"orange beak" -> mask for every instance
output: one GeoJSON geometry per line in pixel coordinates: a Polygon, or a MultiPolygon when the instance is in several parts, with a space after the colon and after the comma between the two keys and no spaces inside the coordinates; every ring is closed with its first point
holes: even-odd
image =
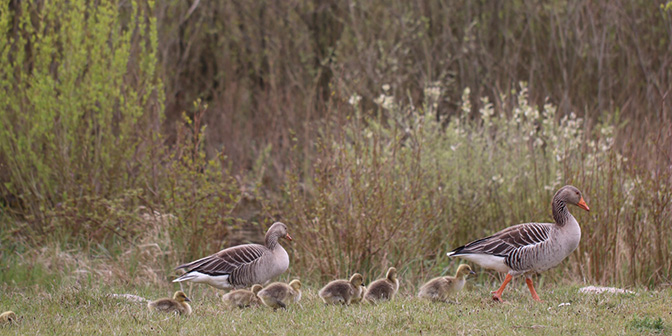
{"type": "MultiPolygon", "coordinates": [[[[289,240],[287,241],[291,241],[293,240],[291,236],[288,234],[286,234],[285,239],[289,240]]],[[[585,206],[585,203],[584,204],[585,206]]]]}
{"type": "Polygon", "coordinates": [[[587,211],[591,211],[590,210],[585,201],[583,198],[582,196],[578,204],[577,205],[581,208],[587,211]]]}

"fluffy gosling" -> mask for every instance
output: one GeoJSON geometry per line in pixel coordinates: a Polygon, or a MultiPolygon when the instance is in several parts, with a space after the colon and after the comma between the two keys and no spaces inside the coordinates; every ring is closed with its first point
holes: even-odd
{"type": "Polygon", "coordinates": [[[147,307],[152,311],[156,311],[173,313],[178,313],[181,315],[190,315],[192,312],[191,306],[187,302],[192,301],[181,291],[176,291],[172,299],[168,298],[164,298],[149,302],[147,307]]]}
{"type": "Polygon", "coordinates": [[[258,284],[254,284],[249,291],[245,289],[234,290],[222,296],[222,300],[225,306],[230,309],[237,308],[242,308],[261,305],[261,301],[257,295],[262,288],[262,286],[258,284]]]}
{"type": "Polygon", "coordinates": [[[399,282],[397,278],[397,271],[395,267],[390,267],[388,270],[385,278],[379,279],[373,282],[369,285],[364,298],[368,301],[372,303],[376,303],[393,299],[399,288],[399,282]]]}
{"type": "Polygon", "coordinates": [[[363,301],[365,293],[366,293],[367,289],[367,287],[362,283],[360,287],[359,288],[360,294],[361,295],[352,297],[351,302],[351,304],[357,304],[363,301]]]}
{"type": "Polygon", "coordinates": [[[16,314],[12,311],[7,311],[0,314],[0,324],[11,323],[15,323],[17,322],[17,318],[16,314]]]}
{"type": "MultiPolygon", "coordinates": [[[[471,274],[475,274],[469,265],[465,264],[461,264],[458,268],[454,277],[450,276],[437,277],[424,284],[419,290],[418,297],[428,299],[435,302],[442,301],[447,302],[449,297],[459,292],[464,286],[466,282],[466,278],[471,274]]],[[[457,296],[455,299],[456,303],[459,303],[457,296]]]]}
{"type": "Polygon", "coordinates": [[[301,297],[301,282],[295,278],[288,284],[277,282],[271,284],[261,290],[257,295],[261,300],[263,304],[274,309],[274,312],[278,308],[286,309],[286,306],[291,303],[297,303],[301,297]]]}
{"type": "Polygon", "coordinates": [[[358,303],[362,298],[364,290],[362,285],[363,281],[363,275],[356,273],[348,280],[338,279],[330,282],[320,290],[318,294],[325,304],[342,304],[349,305],[352,303],[358,303]]]}

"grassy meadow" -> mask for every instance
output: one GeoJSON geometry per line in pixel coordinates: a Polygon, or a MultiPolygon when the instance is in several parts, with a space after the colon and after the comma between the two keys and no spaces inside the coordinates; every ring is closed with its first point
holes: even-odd
{"type": "Polygon", "coordinates": [[[304,289],[300,303],[275,312],[266,307],[226,310],[219,300],[221,292],[195,285],[191,290],[193,314],[187,317],[176,315],[149,312],[145,303],[132,302],[122,298],[110,297],[109,293],[131,293],[150,298],[165,296],[169,291],[150,287],[68,285],[44,289],[32,287],[11,289],[3,288],[4,294],[0,300],[0,307],[10,307],[18,313],[19,320],[17,324],[0,326],[0,334],[23,334],[40,335],[63,334],[173,334],[192,335],[215,334],[240,335],[351,335],[355,334],[386,335],[425,334],[434,335],[549,335],[662,335],[672,333],[672,294],[669,289],[659,291],[637,290],[635,294],[580,294],[578,285],[545,285],[538,288],[544,303],[536,303],[531,299],[523,281],[514,282],[503,294],[507,302],[499,303],[490,300],[489,291],[495,287],[470,282],[459,295],[459,303],[432,303],[415,298],[410,288],[401,287],[399,296],[391,302],[375,305],[325,306],[316,294],[319,288],[310,286],[304,289]]]}
{"type": "Polygon", "coordinates": [[[670,309],[672,276],[672,74],[672,1],[552,1],[543,5],[527,1],[377,1],[297,0],[283,2],[189,1],[0,1],[0,310],[14,310],[21,319],[16,325],[0,325],[0,334],[367,334],[672,334],[670,309]],[[583,230],[579,247],[557,267],[534,279],[544,303],[533,303],[522,280],[514,281],[503,294],[508,303],[493,304],[488,293],[498,287],[502,276],[472,265],[477,273],[455,304],[429,304],[413,297],[425,280],[454,272],[459,262],[445,257],[453,248],[522,222],[552,222],[550,203],[555,190],[569,183],[580,189],[591,211],[569,207],[583,230]],[[237,244],[263,241],[263,233],[276,220],[287,224],[293,242],[281,242],[290,255],[290,268],[280,279],[300,278],[306,287],[302,304],[275,313],[264,308],[224,311],[218,301],[219,292],[201,285],[187,288],[196,312],[190,317],[150,314],[144,305],[107,295],[129,293],[152,299],[174,292],[175,266],[237,244]],[[359,271],[368,283],[392,265],[399,270],[402,284],[398,300],[376,306],[324,307],[315,296],[321,284],[359,271]],[[578,289],[589,284],[632,289],[637,295],[579,294],[578,289]]]}

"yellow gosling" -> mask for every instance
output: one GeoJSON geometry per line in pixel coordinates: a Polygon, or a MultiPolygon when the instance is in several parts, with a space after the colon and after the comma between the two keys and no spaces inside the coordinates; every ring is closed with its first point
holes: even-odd
{"type": "Polygon", "coordinates": [[[351,300],[351,304],[357,304],[363,301],[365,293],[366,293],[367,289],[367,287],[362,283],[359,289],[359,291],[360,295],[358,296],[353,297],[351,300]]]}
{"type": "Polygon", "coordinates": [[[190,315],[192,312],[191,306],[187,302],[192,301],[181,291],[176,291],[172,299],[168,298],[164,298],[149,302],[148,307],[151,311],[155,311],[173,313],[177,313],[181,315],[190,315]]]}
{"type": "MultiPolygon", "coordinates": [[[[449,297],[453,296],[463,289],[466,282],[466,278],[471,274],[476,274],[472,270],[470,266],[466,264],[462,264],[458,268],[455,276],[449,276],[437,277],[429,281],[420,288],[418,295],[420,298],[424,298],[436,302],[440,301],[447,302],[449,297]]],[[[457,296],[455,299],[456,303],[459,303],[457,296]]]]}
{"type": "Polygon", "coordinates": [[[257,295],[262,288],[262,286],[258,284],[254,284],[250,290],[244,289],[235,290],[228,293],[222,296],[222,300],[225,306],[229,309],[242,308],[261,305],[261,301],[257,295]]]}
{"type": "Polygon", "coordinates": [[[330,282],[320,290],[318,294],[325,304],[342,304],[349,305],[352,303],[358,303],[363,296],[364,288],[362,285],[363,281],[363,275],[356,273],[351,276],[350,280],[338,279],[330,282]]]}
{"type": "Polygon", "coordinates": [[[259,292],[258,296],[261,300],[263,304],[275,310],[279,308],[286,309],[286,306],[291,303],[297,303],[301,297],[301,283],[299,280],[295,279],[288,284],[277,282],[270,284],[259,292]]]}
{"type": "Polygon", "coordinates": [[[376,303],[384,301],[392,300],[397,292],[399,288],[399,282],[397,278],[397,271],[395,267],[390,267],[387,272],[386,277],[375,281],[369,285],[364,298],[371,303],[376,303]]]}
{"type": "Polygon", "coordinates": [[[16,314],[12,311],[7,311],[0,314],[0,324],[5,324],[5,323],[9,324],[13,323],[17,323],[17,318],[16,314]]]}

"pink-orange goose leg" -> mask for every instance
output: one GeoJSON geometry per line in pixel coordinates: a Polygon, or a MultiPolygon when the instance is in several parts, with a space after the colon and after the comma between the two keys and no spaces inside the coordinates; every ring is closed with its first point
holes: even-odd
{"type": "Polygon", "coordinates": [[[492,298],[493,298],[493,300],[502,302],[501,296],[503,291],[507,285],[512,279],[512,278],[511,274],[507,274],[505,280],[497,291],[493,291],[492,294],[494,294],[492,298]]]}
{"type": "Polygon", "coordinates": [[[527,279],[526,277],[526,282],[533,299],[538,302],[543,302],[539,297],[534,287],[532,279],[528,277],[527,279]]]}

